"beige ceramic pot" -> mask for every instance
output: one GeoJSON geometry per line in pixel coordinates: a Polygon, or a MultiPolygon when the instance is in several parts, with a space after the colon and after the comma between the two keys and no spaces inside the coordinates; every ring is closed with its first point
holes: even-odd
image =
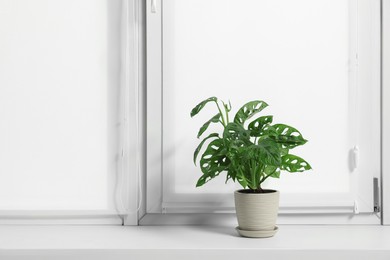
{"type": "Polygon", "coordinates": [[[264,190],[266,193],[248,193],[247,190],[238,190],[234,192],[236,212],[239,226],[238,225],[237,230],[241,235],[249,237],[269,237],[274,235],[278,228],[275,226],[279,207],[279,191],[271,190],[264,190]]]}

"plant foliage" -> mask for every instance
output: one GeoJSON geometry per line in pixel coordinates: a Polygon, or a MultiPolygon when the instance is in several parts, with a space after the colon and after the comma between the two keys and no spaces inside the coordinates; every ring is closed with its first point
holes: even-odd
{"type": "Polygon", "coordinates": [[[218,109],[218,113],[205,123],[203,124],[198,133],[199,139],[211,123],[221,123],[223,130],[221,133],[212,133],[203,139],[195,150],[193,159],[196,164],[200,151],[207,141],[208,144],[199,160],[199,165],[203,174],[199,179],[196,185],[198,187],[203,185],[223,172],[226,172],[226,182],[231,179],[240,183],[244,188],[248,188],[256,192],[262,192],[261,184],[269,177],[275,178],[279,178],[281,170],[291,172],[301,172],[312,169],[310,164],[303,159],[295,155],[290,154],[290,150],[307,142],[296,128],[283,124],[272,124],[273,120],[273,116],[260,116],[249,122],[247,122],[268,106],[266,102],[258,100],[248,102],[238,110],[234,117],[233,121],[229,121],[229,113],[231,110],[231,104],[219,100],[215,97],[211,97],[203,101],[193,108],[190,115],[192,117],[196,115],[209,103],[214,103],[218,109]]]}

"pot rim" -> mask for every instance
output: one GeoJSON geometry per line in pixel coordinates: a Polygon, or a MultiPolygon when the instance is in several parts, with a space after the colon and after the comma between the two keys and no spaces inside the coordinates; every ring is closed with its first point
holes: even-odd
{"type": "Polygon", "coordinates": [[[235,190],[235,192],[233,193],[244,195],[261,195],[259,196],[273,195],[277,193],[279,193],[279,191],[278,190],[270,189],[265,189],[263,190],[269,191],[271,192],[263,193],[244,193],[240,191],[250,190],[248,189],[238,189],[240,190],[235,190]]]}

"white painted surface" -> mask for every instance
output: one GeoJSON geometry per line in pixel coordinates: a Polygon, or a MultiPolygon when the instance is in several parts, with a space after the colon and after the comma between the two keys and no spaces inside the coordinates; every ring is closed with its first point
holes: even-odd
{"type": "Polygon", "coordinates": [[[217,257],[229,260],[251,256],[271,257],[268,259],[291,259],[345,259],[390,259],[390,227],[376,226],[280,226],[278,232],[273,238],[265,239],[250,239],[239,237],[233,227],[105,227],[70,227],[58,226],[54,227],[42,226],[0,226],[0,256],[2,260],[12,259],[74,259],[82,257],[86,259],[130,259],[157,259],[213,259],[217,257]]]}
{"type": "MultiPolygon", "coordinates": [[[[281,190],[281,207],[335,207],[353,210],[355,200],[360,212],[372,212],[372,177],[380,175],[379,146],[380,109],[379,101],[379,1],[254,1],[248,0],[237,5],[235,1],[220,1],[166,0],[163,4],[163,63],[161,68],[163,72],[163,153],[163,207],[169,212],[185,212],[217,208],[221,209],[232,208],[232,191],[237,187],[232,184],[224,185],[225,178],[216,178],[203,187],[195,189],[195,183],[201,171],[192,164],[192,153],[197,145],[196,134],[200,126],[213,115],[215,111],[210,104],[196,119],[189,118],[189,111],[202,99],[215,95],[223,99],[230,98],[236,111],[246,100],[263,99],[271,105],[264,113],[275,114],[275,122],[283,122],[297,127],[310,142],[293,152],[309,160],[315,170],[302,174],[283,174],[280,180],[269,182],[270,186],[281,190]],[[359,169],[352,171],[349,167],[349,153],[356,144],[360,149],[359,169]]],[[[155,187],[148,193],[154,200],[149,201],[154,205],[159,203],[159,181],[161,172],[148,170],[148,183],[155,187]]],[[[157,97],[161,86],[155,82],[147,87],[153,99],[157,97]]],[[[161,38],[156,40],[147,49],[159,50],[161,38]]],[[[153,128],[158,125],[161,118],[149,115],[153,128]]],[[[159,142],[151,142],[151,151],[158,151],[159,142]]],[[[159,30],[159,23],[154,20],[151,30],[159,30]]],[[[155,109],[148,113],[157,113],[159,99],[157,103],[152,102],[155,109]]],[[[161,61],[150,59],[154,66],[161,61]]],[[[152,209],[148,207],[149,212],[159,212],[152,209]]],[[[154,82],[158,78],[150,76],[154,82]]],[[[148,17],[156,15],[147,13],[148,17]]],[[[155,164],[148,164],[154,168],[155,164]]]]}
{"type": "Polygon", "coordinates": [[[126,36],[126,41],[121,42],[128,48],[124,55],[120,57],[127,57],[127,65],[126,69],[127,75],[125,84],[122,85],[125,91],[124,97],[128,97],[124,101],[124,120],[127,126],[121,129],[125,142],[121,142],[125,149],[124,158],[124,167],[122,172],[126,180],[122,185],[122,192],[118,192],[118,196],[123,196],[125,210],[124,225],[137,225],[139,217],[144,214],[146,197],[145,194],[144,179],[146,178],[144,169],[145,161],[145,122],[145,103],[144,99],[146,90],[145,87],[145,53],[144,55],[145,43],[144,39],[145,33],[145,27],[144,14],[145,8],[144,1],[140,0],[122,0],[122,10],[123,14],[122,24],[126,32],[121,34],[126,36]]]}
{"type": "Polygon", "coordinates": [[[382,117],[382,136],[383,140],[382,153],[382,167],[383,185],[382,183],[383,191],[382,209],[383,211],[383,224],[390,225],[390,159],[389,161],[390,153],[390,0],[383,0],[382,12],[382,34],[382,51],[383,55],[382,66],[382,96],[382,110],[383,108],[382,117]]]}
{"type": "Polygon", "coordinates": [[[147,166],[147,172],[146,176],[147,184],[147,212],[161,212],[162,188],[161,190],[162,177],[161,173],[162,165],[162,131],[161,127],[162,123],[162,70],[161,66],[162,58],[162,46],[161,15],[162,5],[161,0],[156,0],[156,13],[151,13],[151,0],[146,0],[146,61],[147,89],[146,93],[147,99],[147,107],[146,111],[147,115],[147,135],[146,148],[147,154],[146,158],[147,166]]]}
{"type": "MultiPolygon", "coordinates": [[[[295,214],[278,214],[276,225],[289,225],[293,224],[304,225],[380,225],[380,214],[369,213],[356,215],[352,213],[348,213],[344,212],[340,213],[334,213],[324,210],[316,214],[297,208],[295,214]]],[[[237,218],[235,213],[170,213],[164,214],[152,213],[148,213],[140,219],[139,224],[143,226],[170,226],[193,225],[224,226],[238,226],[237,218]]],[[[204,212],[209,212],[213,210],[209,210],[204,212]]],[[[193,210],[188,212],[194,212],[193,210]]]]}
{"type": "Polygon", "coordinates": [[[114,209],[114,183],[116,175],[116,157],[118,153],[118,94],[120,82],[120,11],[121,1],[91,0],[52,1],[40,0],[0,0],[0,7],[0,185],[0,210],[101,210],[114,209]]]}

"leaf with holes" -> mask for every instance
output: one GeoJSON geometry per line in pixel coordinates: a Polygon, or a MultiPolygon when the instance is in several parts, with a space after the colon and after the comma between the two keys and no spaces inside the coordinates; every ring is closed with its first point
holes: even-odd
{"type": "Polygon", "coordinates": [[[282,156],[282,162],[281,169],[284,170],[291,172],[301,172],[312,169],[309,163],[307,162],[303,159],[295,155],[289,154],[282,156]]]}
{"type": "Polygon", "coordinates": [[[278,144],[279,146],[280,155],[283,156],[289,153],[289,149],[280,144],[278,144]]]}
{"type": "Polygon", "coordinates": [[[199,179],[196,185],[198,187],[203,185],[207,182],[213,178],[217,176],[222,172],[228,169],[230,162],[226,155],[226,150],[224,146],[224,143],[222,139],[218,139],[211,141],[200,160],[200,167],[203,174],[199,179]]]}
{"type": "Polygon", "coordinates": [[[277,134],[275,137],[273,137],[276,142],[281,144],[290,149],[295,147],[301,145],[305,144],[307,142],[299,131],[293,127],[283,124],[274,124],[273,127],[277,134]]]}
{"type": "Polygon", "coordinates": [[[261,135],[264,131],[264,127],[272,123],[273,117],[274,116],[264,116],[260,117],[251,122],[248,126],[248,130],[250,131],[250,136],[257,137],[261,135]]]}
{"type": "Polygon", "coordinates": [[[202,140],[201,142],[196,149],[193,156],[193,160],[195,165],[196,165],[196,159],[202,147],[206,140],[207,140],[214,137],[219,137],[219,134],[215,133],[213,133],[211,134],[202,140]]]}
{"type": "Polygon", "coordinates": [[[207,103],[212,102],[216,102],[217,100],[217,98],[215,97],[211,97],[209,98],[205,100],[204,100],[198,104],[198,105],[193,108],[190,114],[191,116],[192,117],[198,114],[204,107],[207,103]]]}
{"type": "Polygon", "coordinates": [[[234,118],[233,122],[230,122],[229,113],[232,108],[231,104],[219,100],[215,97],[211,97],[198,104],[191,112],[191,116],[198,114],[208,102],[215,102],[219,110],[219,114],[214,115],[211,119],[202,125],[198,132],[198,138],[204,134],[209,128],[212,123],[220,122],[223,127],[222,134],[213,133],[203,139],[195,150],[193,159],[195,163],[199,160],[202,173],[202,175],[198,180],[196,186],[201,186],[217,176],[222,172],[226,172],[226,183],[230,180],[237,182],[245,189],[249,188],[254,192],[258,192],[262,190],[261,185],[268,177],[279,178],[282,170],[293,172],[300,172],[311,169],[311,166],[303,159],[297,156],[289,154],[290,150],[296,146],[305,144],[307,142],[298,130],[290,126],[282,124],[271,125],[273,121],[273,116],[254,116],[268,106],[265,102],[258,100],[249,102],[239,109],[234,118]],[[200,159],[198,157],[200,151],[207,141],[208,145],[200,159]]]}
{"type": "Polygon", "coordinates": [[[240,141],[243,143],[250,143],[250,132],[243,127],[242,125],[232,122],[230,123],[228,123],[225,128],[223,134],[223,139],[227,142],[225,143],[229,143],[233,141],[240,141]]]}
{"type": "Polygon", "coordinates": [[[218,113],[205,123],[204,124],[200,129],[197,136],[199,138],[207,129],[211,123],[218,123],[220,119],[220,114],[218,113]]]}
{"type": "Polygon", "coordinates": [[[261,141],[258,145],[254,145],[250,147],[249,146],[248,152],[249,154],[253,152],[256,153],[256,158],[261,162],[266,165],[276,166],[280,166],[281,162],[280,151],[278,145],[273,140],[268,139],[261,141]]]}
{"type": "Polygon", "coordinates": [[[243,125],[245,122],[245,121],[249,119],[257,113],[261,111],[269,105],[263,101],[257,100],[256,101],[252,101],[247,103],[242,107],[239,109],[235,116],[234,121],[235,123],[243,125]]]}

